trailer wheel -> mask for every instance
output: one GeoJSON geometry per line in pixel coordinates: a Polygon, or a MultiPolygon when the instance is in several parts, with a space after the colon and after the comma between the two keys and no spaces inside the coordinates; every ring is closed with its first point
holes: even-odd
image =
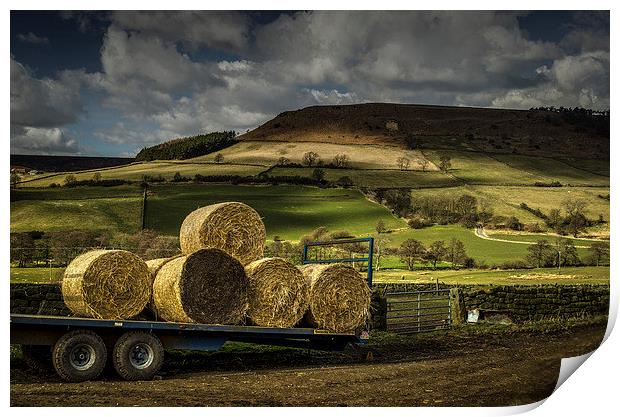
{"type": "Polygon", "coordinates": [[[100,375],[104,368],[106,363],[107,353],[105,344],[99,335],[91,331],[79,330],[75,330],[64,335],[58,340],[53,349],[52,354],[52,361],[54,368],[60,377],[66,381],[71,382],[78,382],[95,379],[100,375]]]}
{"type": "Polygon", "coordinates": [[[145,380],[152,379],[162,366],[164,357],[164,350],[159,338],[149,333],[143,332],[127,332],[120,337],[114,346],[112,358],[114,367],[119,375],[126,380],[145,380]]]}
{"type": "Polygon", "coordinates": [[[51,346],[29,345],[22,345],[23,362],[31,369],[40,372],[48,372],[52,370],[51,351],[51,346]]]}

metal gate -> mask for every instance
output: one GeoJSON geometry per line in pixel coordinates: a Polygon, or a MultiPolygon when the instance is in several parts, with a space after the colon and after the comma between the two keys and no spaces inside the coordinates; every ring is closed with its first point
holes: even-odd
{"type": "Polygon", "coordinates": [[[409,292],[393,292],[385,294],[387,301],[387,313],[386,318],[387,330],[392,332],[406,334],[450,329],[452,324],[452,311],[450,297],[450,289],[438,289],[434,290],[409,292]]]}

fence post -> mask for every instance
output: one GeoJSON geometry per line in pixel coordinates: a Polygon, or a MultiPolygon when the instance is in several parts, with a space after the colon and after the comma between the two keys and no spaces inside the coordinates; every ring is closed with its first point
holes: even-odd
{"type": "Polygon", "coordinates": [[[462,291],[460,288],[456,287],[450,289],[450,298],[451,314],[452,324],[461,324],[465,323],[466,314],[466,310],[462,291]]]}

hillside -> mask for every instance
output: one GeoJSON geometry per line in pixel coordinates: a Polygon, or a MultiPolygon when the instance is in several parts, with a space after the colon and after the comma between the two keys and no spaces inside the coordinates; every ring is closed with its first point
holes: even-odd
{"type": "Polygon", "coordinates": [[[513,153],[540,156],[556,156],[595,159],[609,159],[609,119],[601,116],[575,117],[575,113],[538,110],[515,110],[379,103],[330,106],[315,106],[283,113],[250,132],[240,136],[239,140],[258,141],[316,142],[346,144],[368,144],[396,146],[406,148],[426,148],[480,151],[498,153],[513,153]]]}

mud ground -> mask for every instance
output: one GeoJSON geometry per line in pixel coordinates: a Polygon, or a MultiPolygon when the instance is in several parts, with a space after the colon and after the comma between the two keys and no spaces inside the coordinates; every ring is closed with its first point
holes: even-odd
{"type": "Polygon", "coordinates": [[[448,332],[410,336],[375,335],[369,346],[340,353],[316,352],[296,349],[238,346],[213,354],[167,352],[167,365],[154,381],[124,382],[109,371],[100,381],[80,383],[62,383],[52,372],[35,372],[16,360],[12,361],[10,400],[12,406],[498,406],[527,404],[541,400],[551,394],[557,382],[561,358],[583,354],[593,350],[600,344],[605,330],[604,322],[552,330],[544,329],[536,330],[497,326],[484,329],[465,327],[448,332]]]}

